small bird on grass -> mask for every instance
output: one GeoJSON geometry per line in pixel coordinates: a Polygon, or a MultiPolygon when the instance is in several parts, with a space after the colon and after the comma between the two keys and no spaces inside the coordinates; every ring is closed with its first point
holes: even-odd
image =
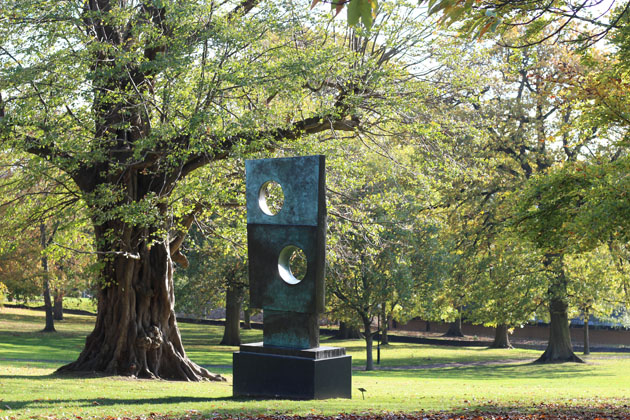
{"type": "Polygon", "coordinates": [[[367,390],[363,388],[358,388],[358,390],[362,393],[363,401],[365,398],[364,393],[368,391],[367,390]]]}

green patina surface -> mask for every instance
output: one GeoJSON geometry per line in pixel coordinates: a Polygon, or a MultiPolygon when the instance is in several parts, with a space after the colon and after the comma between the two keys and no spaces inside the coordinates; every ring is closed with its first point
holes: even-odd
{"type": "Polygon", "coordinates": [[[319,327],[317,314],[270,310],[266,308],[264,314],[263,337],[264,346],[285,347],[299,349],[314,348],[319,346],[319,336],[318,331],[319,327]]]}
{"type": "Polygon", "coordinates": [[[323,156],[307,156],[305,157],[252,160],[246,161],[246,180],[247,220],[248,224],[300,225],[317,226],[325,219],[325,205],[322,188],[324,184],[324,161],[323,156]],[[259,206],[258,201],[261,187],[268,181],[275,181],[281,186],[284,194],[284,203],[279,212],[273,216],[265,214],[259,206]]]}
{"type": "Polygon", "coordinates": [[[251,225],[248,228],[248,245],[250,249],[250,292],[252,305],[259,308],[282,311],[313,313],[321,313],[324,307],[323,278],[322,266],[317,264],[318,251],[314,243],[317,239],[318,232],[316,227],[302,226],[251,225]],[[304,277],[298,284],[288,284],[282,279],[278,270],[278,256],[285,247],[293,245],[303,250],[307,260],[307,269],[304,277]]]}

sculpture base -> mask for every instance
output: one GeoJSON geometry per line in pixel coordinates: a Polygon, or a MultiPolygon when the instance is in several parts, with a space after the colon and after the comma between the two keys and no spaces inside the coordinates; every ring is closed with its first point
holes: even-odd
{"type": "Polygon", "coordinates": [[[299,350],[277,347],[265,347],[260,343],[240,345],[240,351],[233,354],[233,396],[238,397],[259,397],[293,399],[351,398],[351,356],[345,355],[345,348],[325,347],[319,347],[311,349],[299,350]]]}

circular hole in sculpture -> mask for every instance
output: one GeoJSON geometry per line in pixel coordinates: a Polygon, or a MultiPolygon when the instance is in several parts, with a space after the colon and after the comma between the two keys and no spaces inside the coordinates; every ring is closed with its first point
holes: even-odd
{"type": "Polygon", "coordinates": [[[261,187],[259,193],[259,206],[264,213],[270,216],[276,215],[281,209],[284,203],[284,196],[282,188],[276,181],[267,181],[261,187]]]}
{"type": "Polygon", "coordinates": [[[293,245],[289,245],[281,251],[278,262],[278,269],[282,280],[289,284],[294,285],[303,280],[306,275],[307,267],[307,259],[302,249],[293,245]]]}

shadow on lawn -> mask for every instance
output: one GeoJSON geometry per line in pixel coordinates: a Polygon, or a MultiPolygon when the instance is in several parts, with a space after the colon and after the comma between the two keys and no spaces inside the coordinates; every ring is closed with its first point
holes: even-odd
{"type": "MultiPolygon", "coordinates": [[[[392,368],[398,366],[420,366],[423,368],[437,368],[441,366],[430,367],[433,365],[450,364],[454,366],[457,364],[475,363],[479,364],[504,362],[511,363],[517,361],[521,361],[525,363],[533,360],[540,355],[535,353],[531,354],[516,353],[512,355],[508,353],[502,354],[492,354],[481,350],[462,355],[461,351],[450,351],[447,349],[439,348],[439,354],[435,352],[428,355],[424,356],[420,349],[411,347],[405,350],[415,351],[420,350],[417,354],[398,356],[401,353],[396,353],[390,354],[386,351],[381,351],[381,360],[382,366],[392,368]]],[[[358,367],[365,366],[364,353],[358,353],[358,357],[353,359],[353,366],[358,367]]],[[[376,352],[374,352],[374,357],[376,360],[376,352]]]]}
{"type": "Polygon", "coordinates": [[[0,333],[0,341],[2,349],[2,357],[9,359],[25,359],[66,360],[71,361],[72,358],[77,356],[83,346],[86,334],[82,333],[56,332],[52,334],[38,331],[32,332],[15,331],[13,332],[4,332],[0,333]]]}
{"type": "Polygon", "coordinates": [[[528,362],[515,364],[499,364],[480,366],[459,366],[419,369],[397,370],[377,370],[369,372],[361,371],[354,371],[352,375],[385,376],[389,378],[443,379],[450,379],[483,380],[487,379],[502,380],[554,379],[568,379],[582,377],[586,374],[600,377],[613,376],[598,372],[589,364],[550,364],[544,365],[528,362]]]}
{"type": "MultiPolygon", "coordinates": [[[[123,408],[127,405],[137,406],[138,405],[149,405],[153,406],[186,403],[202,403],[206,402],[235,401],[244,402],[258,400],[253,398],[219,397],[191,397],[184,396],[180,397],[133,398],[105,398],[83,399],[55,399],[45,400],[39,399],[24,401],[9,401],[3,400],[2,405],[11,407],[11,410],[57,408],[63,406],[70,407],[117,406],[123,408]]],[[[159,411],[159,407],[154,410],[159,411]]]]}
{"type": "MultiPolygon", "coordinates": [[[[439,345],[440,350],[449,353],[461,353],[462,349],[466,350],[472,354],[481,354],[494,351],[501,351],[506,349],[493,349],[486,346],[473,345],[476,343],[472,341],[470,346],[454,346],[423,343],[394,343],[394,345],[384,344],[381,345],[381,352],[405,350],[412,350],[419,351],[429,349],[434,349],[439,345]]],[[[348,351],[365,352],[365,341],[361,339],[362,340],[350,340],[346,341],[330,340],[330,342],[334,342],[334,345],[345,347],[348,351]]],[[[374,349],[378,346],[376,339],[373,343],[374,349]]]]}

